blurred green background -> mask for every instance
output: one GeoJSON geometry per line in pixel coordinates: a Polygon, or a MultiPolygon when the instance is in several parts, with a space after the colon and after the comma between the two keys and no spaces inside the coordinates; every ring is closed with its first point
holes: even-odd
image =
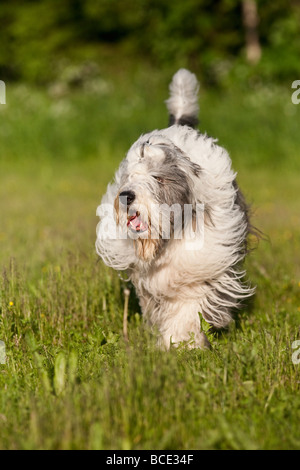
{"type": "Polygon", "coordinates": [[[31,1],[14,0],[6,3],[2,2],[0,10],[1,37],[0,70],[2,80],[25,80],[32,83],[45,85],[58,79],[71,81],[75,85],[83,81],[89,73],[104,74],[111,65],[117,73],[126,73],[129,64],[142,67],[146,62],[162,72],[169,69],[173,71],[180,66],[192,67],[202,81],[211,84],[223,84],[234,79],[255,85],[268,80],[280,82],[288,81],[299,73],[300,27],[300,6],[297,0],[278,0],[271,2],[264,0],[215,0],[175,0],[171,2],[167,0],[71,0],[57,1],[49,0],[31,1]],[[245,60],[250,44],[258,43],[262,50],[261,58],[255,67],[247,67],[245,60]],[[83,63],[90,61],[99,69],[84,67],[83,63]],[[76,72],[70,66],[79,66],[76,72]]]}
{"type": "Polygon", "coordinates": [[[300,78],[300,0],[230,0],[49,0],[29,1],[13,0],[0,3],[0,79],[6,84],[6,104],[0,104],[0,340],[6,344],[7,363],[0,366],[0,448],[113,448],[178,448],[300,448],[299,421],[299,367],[291,362],[292,342],[300,337],[300,208],[299,191],[300,105],[292,103],[292,83],[300,78]],[[139,309],[132,290],[129,315],[129,345],[122,340],[123,285],[115,272],[97,261],[94,247],[97,221],[96,208],[125,153],[141,133],[166,126],[168,119],[164,101],[168,96],[168,84],[179,67],[188,67],[200,80],[200,130],[216,138],[230,153],[239,184],[253,208],[253,222],[267,237],[247,259],[246,266],[252,284],[257,286],[257,294],[249,307],[242,310],[239,322],[228,332],[212,338],[213,352],[177,350],[161,356],[141,327],[139,309]]]}
{"type": "Polygon", "coordinates": [[[94,211],[108,182],[133,141],[143,132],[167,125],[167,115],[164,102],[168,95],[168,84],[178,67],[187,67],[197,74],[201,84],[200,97],[200,130],[218,138],[220,143],[228,149],[247,196],[257,206],[269,196],[275,205],[282,196],[278,183],[293,189],[293,183],[286,185],[281,179],[284,172],[286,180],[292,181],[297,177],[299,169],[299,106],[292,103],[292,82],[300,77],[300,1],[232,0],[173,0],[99,0],[29,1],[13,0],[0,5],[0,79],[6,83],[6,105],[0,105],[0,145],[1,197],[0,254],[4,264],[13,256],[25,261],[34,274],[36,263],[41,265],[58,254],[52,241],[58,236],[62,247],[77,240],[83,250],[93,250],[96,220],[94,211]],[[255,172],[263,195],[255,194],[252,187],[255,172]]]}

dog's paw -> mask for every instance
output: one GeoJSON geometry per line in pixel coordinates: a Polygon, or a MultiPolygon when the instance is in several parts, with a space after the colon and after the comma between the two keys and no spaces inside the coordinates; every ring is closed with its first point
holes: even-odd
{"type": "Polygon", "coordinates": [[[169,349],[174,347],[176,348],[197,349],[197,348],[203,350],[212,348],[211,344],[208,339],[204,332],[200,332],[196,334],[194,333],[190,333],[190,337],[187,341],[179,338],[169,337],[163,337],[159,338],[158,343],[158,347],[161,349],[165,349],[169,350],[169,349]]]}

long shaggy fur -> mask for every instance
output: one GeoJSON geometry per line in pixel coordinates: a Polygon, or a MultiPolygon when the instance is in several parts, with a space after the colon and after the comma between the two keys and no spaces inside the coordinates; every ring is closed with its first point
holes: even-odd
{"type": "Polygon", "coordinates": [[[141,136],[132,146],[116,173],[114,181],[109,185],[96,214],[101,218],[97,228],[96,250],[106,264],[117,270],[125,270],[135,287],[145,319],[160,332],[160,344],[167,348],[172,344],[177,345],[183,341],[188,343],[189,347],[204,347],[208,344],[201,330],[199,313],[211,324],[218,328],[227,326],[232,318],[232,310],[239,306],[242,299],[253,294],[254,290],[243,282],[244,272],[241,265],[247,251],[246,242],[250,227],[248,209],[236,182],[236,175],[231,166],[231,160],[226,150],[216,144],[216,140],[193,129],[192,125],[196,122],[198,110],[197,95],[199,86],[196,77],[187,70],[181,69],[176,73],[170,86],[170,96],[167,105],[173,125],[163,130],[157,130],[141,136]],[[190,216],[184,224],[176,222],[175,212],[169,211],[170,206],[183,209],[188,206],[193,208],[190,216]],[[171,227],[169,237],[165,236],[164,223],[169,218],[171,227]],[[189,235],[200,220],[193,239],[189,235]],[[197,205],[203,207],[203,213],[195,211],[197,205]],[[183,237],[177,237],[177,233],[183,228],[183,237]],[[121,201],[125,193],[127,199],[121,201]]]}

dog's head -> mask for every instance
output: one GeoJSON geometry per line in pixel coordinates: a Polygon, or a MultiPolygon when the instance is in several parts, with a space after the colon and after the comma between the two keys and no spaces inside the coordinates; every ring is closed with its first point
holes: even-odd
{"type": "Polygon", "coordinates": [[[134,242],[137,256],[147,261],[153,259],[167,242],[175,237],[179,238],[187,225],[191,223],[195,212],[194,181],[199,177],[201,170],[200,166],[192,162],[187,155],[162,133],[155,132],[141,137],[131,148],[119,171],[120,182],[114,202],[114,212],[116,224],[120,226],[134,242]]]}

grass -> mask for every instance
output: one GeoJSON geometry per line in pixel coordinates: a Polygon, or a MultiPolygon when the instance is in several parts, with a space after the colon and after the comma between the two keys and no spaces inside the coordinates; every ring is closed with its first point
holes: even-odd
{"type": "Polygon", "coordinates": [[[201,97],[201,129],[219,137],[220,143],[230,151],[240,184],[254,208],[254,223],[268,236],[249,257],[246,264],[250,279],[257,287],[257,294],[229,330],[211,337],[213,351],[188,351],[181,349],[164,353],[156,349],[155,340],[143,326],[137,301],[131,288],[129,308],[129,344],[122,337],[123,283],[114,272],[97,260],[94,249],[97,207],[107,184],[128,148],[141,132],[166,125],[163,101],[166,97],[167,78],[140,73],[132,80],[119,78],[102,80],[94,89],[53,98],[44,91],[30,89],[25,86],[7,87],[7,105],[0,107],[0,338],[6,345],[7,364],[0,365],[0,449],[299,449],[300,366],[292,362],[292,342],[299,338],[300,284],[299,164],[298,153],[300,138],[298,131],[300,107],[291,104],[289,92],[281,89],[236,91],[219,93],[203,90],[201,97]]]}

